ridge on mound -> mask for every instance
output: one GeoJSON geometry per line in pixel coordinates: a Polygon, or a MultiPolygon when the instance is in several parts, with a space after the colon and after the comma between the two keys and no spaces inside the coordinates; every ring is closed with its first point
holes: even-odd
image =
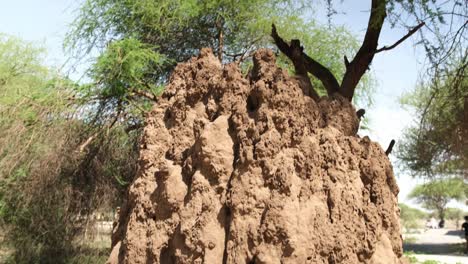
{"type": "Polygon", "coordinates": [[[272,51],[264,49],[256,52],[252,71],[245,78],[236,64],[222,65],[209,49],[203,49],[198,57],[177,66],[164,93],[147,118],[141,145],[140,167],[134,182],[130,185],[128,201],[122,208],[119,223],[113,233],[113,248],[109,263],[136,263],[402,263],[402,251],[397,200],[398,189],[390,162],[381,147],[366,137],[356,136],[359,124],[354,107],[342,96],[324,97],[317,102],[304,94],[297,80],[278,67],[272,51]]]}

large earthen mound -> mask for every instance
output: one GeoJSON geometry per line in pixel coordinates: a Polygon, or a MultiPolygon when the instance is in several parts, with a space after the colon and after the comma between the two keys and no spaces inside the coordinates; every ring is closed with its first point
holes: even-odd
{"type": "Polygon", "coordinates": [[[397,203],[397,189],[391,165],[382,148],[367,137],[361,138],[356,135],[359,124],[354,107],[342,97],[324,98],[317,102],[303,94],[297,80],[276,66],[274,54],[269,50],[260,50],[255,54],[252,71],[245,78],[236,64],[223,65],[205,48],[199,56],[177,66],[161,99],[148,116],[141,145],[140,169],[129,190],[129,197],[113,236],[113,250],[109,261],[125,263],[401,263],[402,250],[397,203]]]}

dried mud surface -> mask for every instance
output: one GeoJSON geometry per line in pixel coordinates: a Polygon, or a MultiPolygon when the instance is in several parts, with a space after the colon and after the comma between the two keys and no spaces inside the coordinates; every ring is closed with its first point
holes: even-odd
{"type": "Polygon", "coordinates": [[[269,50],[260,50],[255,54],[252,72],[245,78],[236,64],[221,65],[209,49],[203,49],[199,56],[177,66],[161,99],[148,116],[141,147],[139,171],[129,190],[129,197],[113,235],[113,249],[108,263],[399,263],[403,262],[397,199],[398,190],[391,165],[382,148],[367,137],[356,136],[359,123],[354,107],[340,96],[322,98],[318,103],[304,95],[297,80],[276,66],[274,54],[269,50]]]}

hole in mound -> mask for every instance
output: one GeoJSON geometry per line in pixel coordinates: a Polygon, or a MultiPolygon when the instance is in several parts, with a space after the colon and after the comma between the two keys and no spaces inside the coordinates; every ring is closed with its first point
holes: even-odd
{"type": "Polygon", "coordinates": [[[260,108],[260,103],[259,99],[256,95],[252,94],[250,94],[247,99],[247,110],[249,114],[249,116],[255,112],[260,108]]]}
{"type": "Polygon", "coordinates": [[[172,113],[170,109],[167,109],[164,114],[164,116],[163,120],[167,129],[169,129],[173,127],[174,125],[174,115],[172,113]]]}
{"type": "Polygon", "coordinates": [[[214,113],[210,115],[209,114],[209,118],[210,122],[214,122],[220,115],[220,111],[218,111],[214,113]]]}
{"type": "Polygon", "coordinates": [[[173,250],[171,250],[170,245],[171,243],[172,245],[172,239],[170,239],[167,244],[164,248],[162,248],[160,256],[160,263],[176,263],[176,261],[173,250]]]}

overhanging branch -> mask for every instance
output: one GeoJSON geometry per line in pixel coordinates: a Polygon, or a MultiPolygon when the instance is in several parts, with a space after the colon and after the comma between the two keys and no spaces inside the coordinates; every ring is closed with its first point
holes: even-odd
{"type": "Polygon", "coordinates": [[[146,98],[152,101],[157,102],[158,102],[158,97],[152,93],[147,91],[135,89],[133,89],[130,94],[132,96],[134,95],[146,98]]]}
{"type": "MultiPolygon", "coordinates": [[[[308,78],[307,73],[310,73],[321,81],[328,93],[330,95],[338,91],[339,87],[338,82],[331,72],[325,67],[304,53],[299,40],[292,40],[290,44],[286,43],[278,34],[275,26],[273,23],[272,28],[272,34],[271,34],[276,45],[282,53],[284,53],[293,63],[295,67],[296,74],[300,75],[304,77],[308,78]]],[[[316,94],[315,89],[313,92],[316,94]]]]}
{"type": "Polygon", "coordinates": [[[394,48],[400,44],[416,32],[422,27],[425,25],[425,22],[423,22],[421,23],[409,31],[408,32],[408,33],[399,40],[392,45],[387,47],[388,46],[385,46],[381,48],[376,50],[375,53],[378,53],[384,51],[390,50],[394,48]]]}
{"type": "Polygon", "coordinates": [[[285,42],[278,34],[275,26],[273,23],[272,28],[272,36],[276,45],[277,45],[281,52],[282,52],[292,61],[295,68],[295,72],[298,78],[299,84],[303,90],[305,94],[310,96],[316,100],[320,97],[313,87],[311,82],[307,74],[307,70],[305,69],[305,65],[304,61],[302,57],[303,49],[300,44],[299,40],[292,40],[290,45],[285,42]]]}
{"type": "Polygon", "coordinates": [[[322,83],[326,89],[328,95],[331,95],[339,91],[339,84],[337,80],[331,72],[325,67],[307,55],[307,54],[303,53],[304,61],[305,59],[305,64],[307,71],[319,79],[322,83]]]}

